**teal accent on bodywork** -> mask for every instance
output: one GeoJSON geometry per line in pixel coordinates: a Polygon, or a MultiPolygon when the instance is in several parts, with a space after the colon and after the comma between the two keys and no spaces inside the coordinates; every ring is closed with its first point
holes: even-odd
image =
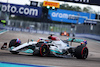
{"type": "Polygon", "coordinates": [[[58,51],[52,50],[51,50],[49,51],[54,52],[60,54],[64,54],[58,51]]]}
{"type": "Polygon", "coordinates": [[[33,41],[33,40],[34,39],[30,40],[33,41]]]}
{"type": "MultiPolygon", "coordinates": [[[[35,52],[31,49],[26,49],[28,50],[22,51],[21,52],[27,53],[31,53],[35,52]]],[[[11,48],[8,49],[10,50],[14,49],[13,45],[11,48]]]]}
{"type": "Polygon", "coordinates": [[[29,49],[25,51],[20,51],[22,52],[27,53],[31,53],[35,52],[31,49],[29,49]]]}
{"type": "Polygon", "coordinates": [[[13,45],[10,49],[12,49],[10,50],[14,49],[13,45]]]}
{"type": "MultiPolygon", "coordinates": [[[[73,42],[77,42],[80,43],[84,41],[83,39],[74,39],[73,42]]],[[[67,41],[72,42],[70,41],[74,38],[68,38],[67,41]]]]}
{"type": "Polygon", "coordinates": [[[11,48],[9,48],[7,49],[11,51],[13,49],[14,49],[13,45],[11,48]]]}
{"type": "Polygon", "coordinates": [[[35,49],[35,46],[28,46],[28,49],[35,49]]]}

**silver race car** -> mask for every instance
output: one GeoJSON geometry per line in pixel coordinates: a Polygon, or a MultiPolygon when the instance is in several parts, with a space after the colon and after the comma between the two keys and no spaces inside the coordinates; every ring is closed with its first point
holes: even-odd
{"type": "Polygon", "coordinates": [[[71,38],[67,38],[67,40],[62,40],[57,37],[56,37],[51,34],[48,38],[38,38],[40,39],[36,41],[30,40],[32,41],[28,40],[28,42],[21,44],[21,40],[19,39],[12,39],[9,44],[7,49],[7,43],[4,43],[2,47],[0,48],[3,50],[8,50],[13,54],[18,54],[19,52],[32,53],[34,55],[47,56],[52,55],[60,57],[76,57],[78,59],[86,59],[88,55],[88,48],[86,47],[87,43],[87,42],[88,41],[79,39],[71,38]],[[80,45],[76,47],[72,47],[72,42],[76,42],[80,43],[80,45]],[[70,41],[70,45],[69,43],[70,41]]]}

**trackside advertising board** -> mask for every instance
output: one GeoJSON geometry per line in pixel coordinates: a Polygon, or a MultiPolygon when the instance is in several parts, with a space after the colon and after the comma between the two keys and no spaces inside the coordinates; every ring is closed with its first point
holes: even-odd
{"type": "Polygon", "coordinates": [[[99,5],[100,7],[100,0],[57,0],[60,1],[71,2],[84,4],[97,5],[99,5]]]}
{"type": "Polygon", "coordinates": [[[56,2],[44,1],[43,4],[43,6],[48,6],[58,8],[60,7],[60,4],[56,2]]]}
{"type": "Polygon", "coordinates": [[[11,4],[7,3],[9,4],[5,3],[1,3],[2,7],[1,5],[1,11],[4,12],[9,12],[11,14],[21,15],[31,17],[41,17],[42,12],[42,8],[40,7],[32,7],[34,6],[30,7],[32,6],[21,5],[11,4]]]}
{"type": "Polygon", "coordinates": [[[84,13],[82,12],[71,11],[67,10],[58,9],[56,10],[49,10],[49,14],[50,18],[49,16],[48,18],[54,21],[64,22],[69,23],[84,23],[84,20],[91,18],[89,19],[95,19],[95,14],[84,13]]]}

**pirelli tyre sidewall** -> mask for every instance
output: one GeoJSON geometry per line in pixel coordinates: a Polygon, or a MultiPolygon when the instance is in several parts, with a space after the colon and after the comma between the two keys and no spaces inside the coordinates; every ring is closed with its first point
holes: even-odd
{"type": "Polygon", "coordinates": [[[39,52],[40,50],[40,56],[44,56],[42,57],[48,56],[50,52],[49,47],[46,43],[43,43],[41,46],[39,52]]]}
{"type": "MultiPolygon", "coordinates": [[[[22,43],[17,43],[16,40],[18,39],[12,39],[9,44],[9,48],[14,47],[16,47],[20,45],[22,43]]],[[[20,52],[13,51],[9,51],[13,54],[18,54],[20,52]]]]}
{"type": "Polygon", "coordinates": [[[75,57],[78,59],[86,59],[88,56],[88,48],[86,47],[87,46],[81,45],[77,47],[76,46],[75,53],[75,57]]]}

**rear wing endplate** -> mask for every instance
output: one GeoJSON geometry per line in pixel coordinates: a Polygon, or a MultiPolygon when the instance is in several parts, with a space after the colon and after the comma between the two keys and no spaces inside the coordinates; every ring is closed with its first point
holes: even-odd
{"type": "Polygon", "coordinates": [[[86,40],[81,39],[69,38],[67,38],[68,43],[69,42],[73,42],[80,43],[86,40]]]}

